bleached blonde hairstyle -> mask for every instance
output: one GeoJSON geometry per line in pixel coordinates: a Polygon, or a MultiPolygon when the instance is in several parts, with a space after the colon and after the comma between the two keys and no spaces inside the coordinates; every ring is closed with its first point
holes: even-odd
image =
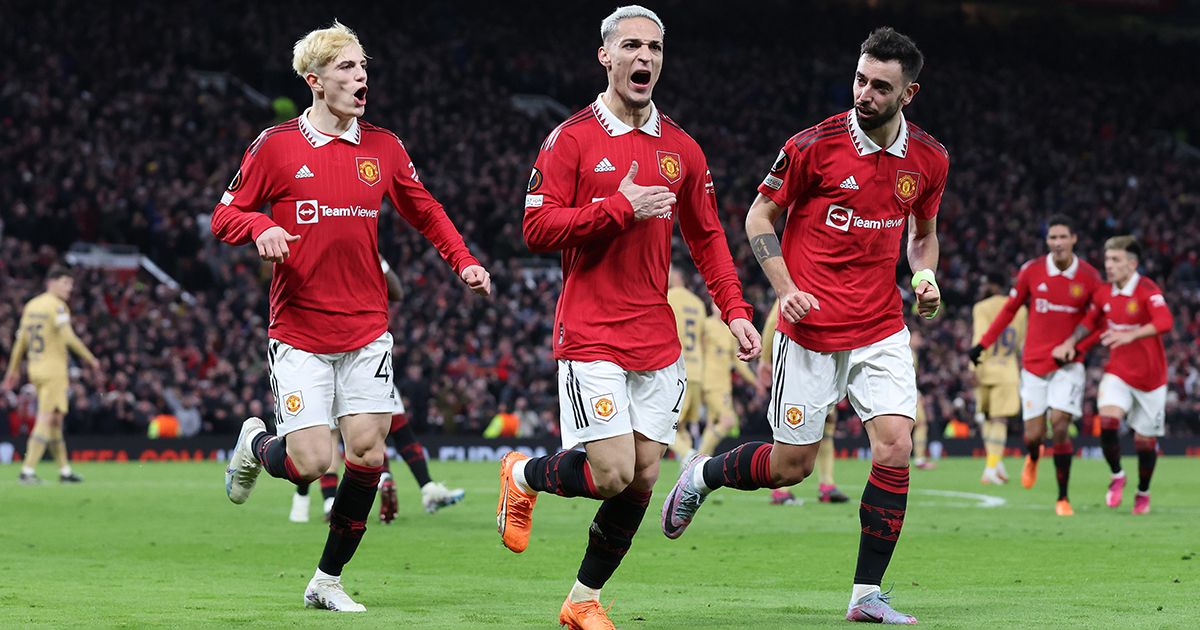
{"type": "Polygon", "coordinates": [[[619,22],[626,19],[641,17],[649,19],[656,24],[665,39],[665,27],[662,21],[655,12],[639,5],[620,6],[602,21],[600,29],[603,44],[607,45],[616,35],[619,22]]]}
{"type": "Polygon", "coordinates": [[[330,27],[311,31],[293,45],[293,69],[299,77],[303,78],[309,73],[314,73],[337,58],[343,49],[352,44],[361,45],[355,32],[335,19],[330,27]]]}

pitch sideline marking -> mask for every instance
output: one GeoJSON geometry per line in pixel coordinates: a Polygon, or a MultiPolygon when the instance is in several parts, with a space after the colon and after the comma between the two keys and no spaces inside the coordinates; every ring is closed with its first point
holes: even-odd
{"type": "Polygon", "coordinates": [[[913,492],[939,496],[966,499],[978,502],[973,505],[966,505],[960,507],[973,507],[989,509],[1004,506],[1008,502],[1003,498],[990,495],[975,493],[945,490],[925,489],[918,489],[913,492]]]}

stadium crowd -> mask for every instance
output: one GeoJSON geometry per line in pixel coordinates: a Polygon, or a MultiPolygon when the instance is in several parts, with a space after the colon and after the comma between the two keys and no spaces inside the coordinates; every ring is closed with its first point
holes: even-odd
{"type": "MultiPolygon", "coordinates": [[[[1173,81],[1163,60],[1195,57],[1195,48],[1043,17],[996,28],[970,14],[866,14],[834,2],[816,9],[782,1],[741,3],[655,2],[668,27],[666,64],[655,102],[699,141],[710,161],[728,236],[759,325],[773,298],[743,236],[743,215],[777,150],[790,135],[848,107],[858,43],[874,25],[889,23],[915,37],[927,56],[921,91],[906,114],[948,147],[953,162],[940,216],[941,260],[939,279],[948,309],[937,321],[911,323],[925,334],[918,375],[935,423],[971,416],[972,386],[964,352],[970,345],[970,309],[985,271],[1015,273],[1022,261],[1045,253],[1041,221],[1057,212],[1077,220],[1078,254],[1102,268],[1102,241],[1113,234],[1136,233],[1147,249],[1142,271],[1162,284],[1177,321],[1167,340],[1169,366],[1168,435],[1200,434],[1200,230],[1194,230],[1200,195],[1199,129],[1188,102],[1162,93],[1173,81]]],[[[246,146],[277,114],[241,87],[308,105],[305,87],[289,70],[292,40],[333,17],[323,3],[297,2],[280,11],[221,0],[202,5],[39,3],[29,20],[0,22],[0,35],[23,55],[0,57],[0,251],[0,366],[7,360],[22,304],[41,290],[42,274],[75,241],[133,245],[181,283],[195,303],[142,274],[80,269],[72,302],[76,330],[101,361],[102,369],[73,380],[68,432],[143,432],[156,414],[184,417],[184,432],[231,432],[246,415],[270,415],[272,406],[265,364],[268,269],[249,248],[217,248],[206,223],[246,146]]],[[[477,435],[499,410],[516,410],[536,435],[556,432],[558,410],[549,332],[559,281],[555,259],[529,255],[520,237],[524,186],[540,141],[565,115],[514,107],[514,95],[548,95],[575,112],[604,88],[604,75],[594,58],[598,22],[612,7],[480,2],[396,9],[384,4],[340,10],[338,18],[358,30],[371,57],[368,119],[403,137],[422,177],[492,273],[496,293],[489,301],[473,300],[422,238],[391,213],[381,220],[380,247],[407,289],[391,313],[397,378],[418,429],[477,435]]],[[[763,403],[743,384],[735,397],[746,425],[760,423],[763,403]]],[[[0,395],[0,415],[20,417],[29,394],[0,395]]],[[[1092,355],[1087,408],[1093,410],[1101,356],[1092,355]]]]}

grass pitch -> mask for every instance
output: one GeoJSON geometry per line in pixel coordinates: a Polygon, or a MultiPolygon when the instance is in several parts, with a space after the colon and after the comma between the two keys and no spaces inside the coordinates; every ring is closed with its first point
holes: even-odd
{"type": "MultiPolygon", "coordinates": [[[[350,593],[369,608],[364,615],[337,615],[302,608],[302,594],[326,536],[315,485],[312,523],[288,523],[291,487],[264,475],[249,503],[235,507],[223,496],[222,463],[80,464],[86,484],[19,486],[16,465],[0,467],[0,616],[0,627],[284,627],[475,628],[556,627],[558,607],[574,579],[596,503],[545,495],[537,506],[530,549],[518,556],[502,548],[494,524],[497,464],[430,462],[435,478],[468,489],[465,502],[429,516],[420,510],[418,492],[402,463],[393,464],[399,475],[401,517],[389,527],[373,522],[344,579],[350,593]]],[[[931,627],[1194,627],[1200,613],[1200,459],[1162,458],[1155,476],[1152,515],[1132,517],[1132,482],[1121,509],[1111,510],[1102,505],[1108,468],[1096,460],[1075,460],[1072,481],[1074,518],[1055,517],[1053,468],[1048,458],[1036,488],[980,486],[981,460],[944,460],[936,471],[914,471],[907,520],[883,588],[894,586],[894,605],[931,627]]],[[[687,533],[678,541],[668,541],[657,528],[660,504],[679,469],[674,462],[663,462],[663,475],[633,549],[603,594],[615,623],[622,628],[761,628],[849,626],[843,621],[858,543],[857,500],[869,466],[866,462],[838,461],[838,484],[856,500],[846,505],[817,504],[814,482],[797,488],[801,506],[768,506],[768,493],[722,490],[710,498],[687,533]]],[[[1136,478],[1136,460],[1126,457],[1127,473],[1136,478]]],[[[1007,461],[1010,472],[1019,472],[1019,461],[1007,461]]]]}

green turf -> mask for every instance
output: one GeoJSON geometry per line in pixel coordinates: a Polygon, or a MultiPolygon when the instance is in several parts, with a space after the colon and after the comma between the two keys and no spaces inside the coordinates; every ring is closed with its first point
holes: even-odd
{"type": "MultiPolygon", "coordinates": [[[[406,473],[401,475],[401,517],[391,527],[373,523],[345,579],[351,593],[368,607],[366,615],[340,616],[301,608],[302,592],[321,550],[326,529],[318,517],[308,524],[288,523],[290,486],[264,476],[249,503],[235,507],[224,497],[220,463],[80,464],[87,483],[77,486],[18,486],[16,465],[0,469],[0,627],[65,627],[318,626],[456,628],[552,627],[581,557],[595,502],[547,496],[537,506],[531,547],[518,557],[501,547],[494,526],[496,464],[431,463],[435,476],[468,489],[466,501],[432,516],[420,511],[417,490],[406,473]]],[[[1131,516],[1132,485],[1120,510],[1101,505],[1108,472],[1102,462],[1075,460],[1074,487],[1076,517],[1060,518],[1053,513],[1053,471],[1047,460],[1035,490],[979,485],[980,460],[944,461],[935,471],[914,471],[907,522],[884,586],[894,585],[895,605],[933,627],[1195,627],[1200,610],[1200,459],[1162,458],[1155,478],[1153,515],[1131,516]],[[1005,499],[1000,507],[983,508],[978,498],[943,495],[936,491],[979,493],[1005,499]]],[[[658,507],[678,468],[665,461],[664,475],[635,545],[604,594],[617,626],[629,628],[789,628],[828,625],[842,626],[858,541],[857,505],[816,504],[814,483],[801,488],[802,506],[769,506],[766,492],[745,493],[723,490],[712,497],[683,538],[670,542],[658,531],[658,507]]],[[[865,462],[838,462],[840,486],[857,497],[866,474],[865,462]]],[[[1132,476],[1137,462],[1126,458],[1132,476]]]]}

